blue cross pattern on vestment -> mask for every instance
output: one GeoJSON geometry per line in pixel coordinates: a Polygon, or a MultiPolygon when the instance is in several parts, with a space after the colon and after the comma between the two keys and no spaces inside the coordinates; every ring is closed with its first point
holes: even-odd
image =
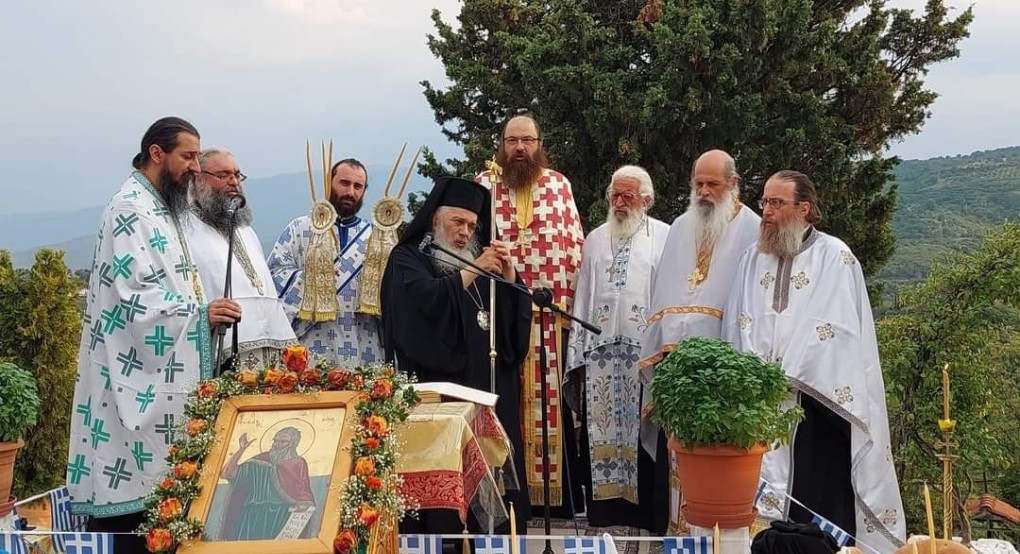
{"type": "Polygon", "coordinates": [[[311,347],[309,349],[312,353],[320,355],[324,354],[327,350],[327,347],[319,340],[315,340],[311,347]]]}
{"type": "Polygon", "coordinates": [[[132,455],[134,458],[138,470],[144,471],[144,464],[153,461],[154,457],[153,453],[149,452],[144,449],[144,443],[140,441],[135,441],[132,450],[132,455]]]}
{"type": "Polygon", "coordinates": [[[176,361],[176,352],[173,352],[164,373],[165,379],[165,383],[169,384],[175,382],[176,373],[182,373],[184,370],[184,363],[176,361]]]}
{"type": "Polygon", "coordinates": [[[75,411],[83,416],[83,424],[88,428],[91,424],[91,416],[92,418],[91,403],[92,398],[93,397],[89,396],[84,404],[78,404],[75,411]]]}
{"type": "Polygon", "coordinates": [[[356,315],[351,311],[343,311],[337,321],[344,331],[348,333],[356,328],[357,324],[356,315]]]}
{"type": "Polygon", "coordinates": [[[345,341],[341,347],[337,349],[337,354],[339,358],[354,358],[357,354],[357,350],[354,345],[351,341],[345,341]]]}
{"type": "Polygon", "coordinates": [[[86,466],[85,456],[81,454],[76,454],[73,462],[68,464],[67,471],[69,480],[73,484],[79,484],[82,476],[90,476],[91,472],[91,468],[87,465],[86,466]]]}
{"type": "Polygon", "coordinates": [[[145,392],[139,391],[136,395],[135,399],[139,404],[138,412],[143,415],[149,406],[155,401],[154,384],[149,384],[145,392]]]}
{"type": "Polygon", "coordinates": [[[122,375],[130,378],[133,371],[142,369],[144,365],[138,358],[136,349],[132,346],[127,353],[119,352],[118,351],[117,360],[122,363],[121,374],[122,375]]]}

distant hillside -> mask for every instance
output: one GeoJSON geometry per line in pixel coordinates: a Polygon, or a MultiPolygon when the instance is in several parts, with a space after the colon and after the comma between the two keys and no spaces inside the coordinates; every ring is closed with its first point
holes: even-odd
{"type": "MultiPolygon", "coordinates": [[[[12,261],[15,267],[27,267],[33,264],[35,251],[42,246],[65,249],[65,261],[70,268],[87,268],[91,265],[96,229],[103,206],[99,205],[70,212],[55,212],[35,214],[21,214],[0,218],[0,249],[12,251],[12,261]]],[[[248,205],[252,207],[254,215],[253,225],[267,253],[286,224],[296,217],[308,214],[311,204],[307,173],[290,173],[266,178],[253,178],[246,181],[244,187],[248,205]]],[[[390,167],[368,165],[369,185],[361,215],[370,218],[372,206],[382,195],[390,167]]],[[[409,183],[407,192],[429,189],[432,184],[416,174],[409,183]]],[[[408,161],[405,157],[404,164],[395,182],[402,178],[408,161]]],[[[395,193],[400,183],[393,184],[391,193],[395,193]]],[[[105,203],[107,198],[97,199],[97,203],[105,203]]]]}
{"type": "Polygon", "coordinates": [[[1020,147],[1010,147],[964,155],[902,162],[894,172],[900,195],[899,206],[893,221],[893,228],[897,241],[897,251],[877,278],[892,282],[916,281],[924,277],[932,259],[940,254],[956,249],[967,249],[977,244],[988,227],[1020,218],[1020,147]]]}

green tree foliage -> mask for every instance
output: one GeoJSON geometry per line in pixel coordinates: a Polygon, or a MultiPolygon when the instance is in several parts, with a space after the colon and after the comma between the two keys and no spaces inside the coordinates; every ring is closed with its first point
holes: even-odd
{"type": "Polygon", "coordinates": [[[18,455],[15,469],[14,494],[23,498],[49,489],[64,483],[71,407],[76,373],[77,349],[83,322],[77,293],[82,284],[65,266],[63,251],[40,249],[36,254],[35,263],[30,272],[15,272],[10,269],[10,257],[6,251],[0,251],[0,304],[3,308],[0,320],[0,356],[30,371],[36,379],[43,408],[47,413],[27,435],[26,446],[18,455]]]}
{"type": "Polygon", "coordinates": [[[984,491],[974,483],[986,472],[989,477],[1003,476],[993,494],[1015,494],[1015,484],[1007,477],[1020,473],[1020,386],[1015,378],[1020,366],[1020,224],[1008,223],[989,232],[978,249],[970,253],[947,256],[934,263],[926,281],[902,293],[899,313],[879,321],[878,332],[886,383],[893,448],[910,530],[923,531],[925,527],[920,482],[930,483],[936,513],[941,513],[942,464],[936,457],[942,437],[936,422],[942,417],[942,367],[949,361],[952,396],[950,416],[958,421],[954,439],[960,444],[958,461],[954,473],[957,491],[957,524],[963,520],[961,500],[984,491]]]}
{"type": "Polygon", "coordinates": [[[503,0],[464,0],[456,28],[433,11],[436,34],[428,39],[430,49],[443,62],[450,85],[441,89],[424,80],[424,93],[447,137],[464,148],[467,159],[442,162],[427,154],[424,173],[475,174],[491,155],[502,121],[522,107],[532,111],[541,124],[554,165],[572,181],[575,196],[588,230],[600,221],[591,210],[615,167],[632,162],[648,169],[657,185],[658,199],[653,214],[668,221],[685,209],[690,166],[701,151],[721,147],[733,154],[744,177],[744,200],[756,200],[767,176],[784,167],[804,171],[818,183],[826,219],[821,227],[847,241],[862,261],[869,276],[886,262],[895,247],[889,224],[896,202],[896,190],[886,186],[896,159],[881,155],[887,143],[919,131],[937,94],[924,88],[923,76],[933,64],[953,58],[973,16],[969,9],[952,18],[941,0],[930,0],[922,14],[887,7],[879,0],[503,0]]]}

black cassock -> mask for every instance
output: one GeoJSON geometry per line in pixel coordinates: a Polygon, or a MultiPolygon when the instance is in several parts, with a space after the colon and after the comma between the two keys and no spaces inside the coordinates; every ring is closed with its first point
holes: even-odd
{"type": "MultiPolygon", "coordinates": [[[[392,249],[381,286],[383,338],[387,361],[395,361],[397,369],[417,376],[419,382],[446,381],[490,392],[489,332],[478,325],[478,300],[489,313],[489,280],[482,277],[475,278],[474,285],[464,289],[459,271],[443,274],[435,269],[432,258],[418,251],[414,243],[403,243],[392,249]]],[[[497,285],[495,322],[497,355],[496,373],[497,415],[511,440],[518,483],[523,490],[508,490],[504,499],[513,502],[519,532],[523,533],[531,514],[526,485],[520,409],[521,368],[530,341],[531,299],[505,285],[497,285]]],[[[455,513],[445,510],[422,510],[417,521],[404,521],[400,527],[401,532],[457,533],[462,529],[455,513]]],[[[469,526],[478,531],[486,530],[469,513],[469,526]]]]}

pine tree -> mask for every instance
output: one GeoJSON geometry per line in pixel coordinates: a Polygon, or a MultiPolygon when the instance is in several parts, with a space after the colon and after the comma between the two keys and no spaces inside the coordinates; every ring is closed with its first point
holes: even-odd
{"type": "Polygon", "coordinates": [[[896,159],[883,154],[888,143],[919,131],[937,94],[924,88],[923,77],[932,65],[955,57],[973,15],[970,8],[951,19],[942,0],[930,0],[918,18],[909,10],[887,8],[882,0],[464,0],[456,29],[433,11],[437,35],[427,37],[430,49],[444,64],[450,85],[442,89],[423,80],[424,93],[447,137],[464,148],[467,159],[442,162],[427,154],[424,173],[476,174],[493,152],[502,121],[524,107],[540,121],[554,167],[568,176],[588,231],[604,217],[603,191],[613,170],[630,162],[649,169],[657,188],[653,215],[669,222],[686,207],[691,164],[705,149],[722,148],[733,154],[744,179],[743,200],[753,206],[768,176],[781,168],[806,172],[818,184],[825,219],[820,227],[846,241],[862,261],[869,277],[886,262],[895,246],[889,223],[896,203],[896,189],[888,185],[896,159]]]}

